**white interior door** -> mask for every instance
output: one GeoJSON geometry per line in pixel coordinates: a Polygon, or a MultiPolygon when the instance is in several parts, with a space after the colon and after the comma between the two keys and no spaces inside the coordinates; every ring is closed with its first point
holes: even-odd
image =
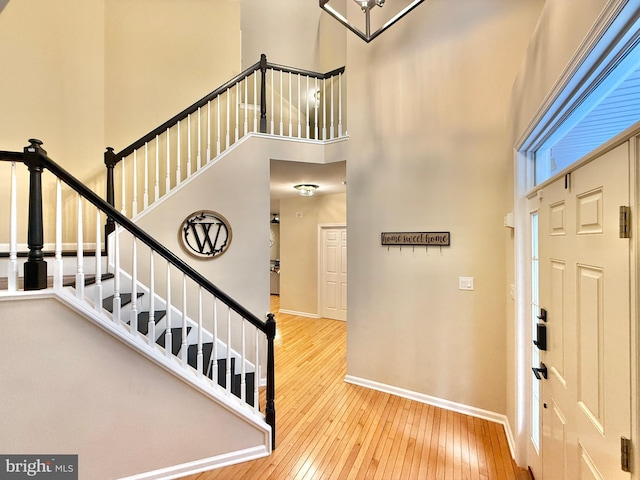
{"type": "Polygon", "coordinates": [[[540,350],[540,360],[546,365],[548,378],[541,380],[542,433],[541,438],[542,480],[599,479],[613,480],[630,478],[630,474],[621,470],[620,437],[631,438],[630,321],[630,240],[619,236],[619,206],[629,205],[629,141],[602,155],[542,189],[539,210],[539,263],[540,307],[547,310],[547,335],[547,350],[540,350]]]}
{"type": "Polygon", "coordinates": [[[347,317],[347,234],[346,227],[322,227],[321,231],[320,286],[320,313],[322,317],[345,321],[347,317]]]}

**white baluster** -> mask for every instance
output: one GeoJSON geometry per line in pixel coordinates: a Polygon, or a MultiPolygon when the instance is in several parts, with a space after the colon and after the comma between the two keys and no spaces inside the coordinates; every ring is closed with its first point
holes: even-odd
{"type": "Polygon", "coordinates": [[[187,364],[187,300],[187,279],[186,274],[183,274],[182,302],[182,317],[181,344],[180,355],[183,368],[186,368],[187,364]]]}
{"type": "Polygon", "coordinates": [[[80,299],[84,298],[84,267],[83,246],[84,246],[83,235],[82,200],[82,196],[78,195],[77,210],[77,250],[75,283],[76,297],[80,299]]]}
{"type": "Polygon", "coordinates": [[[154,201],[158,200],[160,196],[159,189],[159,174],[160,176],[159,167],[159,137],[160,136],[156,135],[155,142],[155,171],[154,194],[154,201]]]}
{"type": "Polygon", "coordinates": [[[231,393],[231,380],[232,376],[231,369],[231,308],[227,306],[227,334],[226,357],[226,389],[227,393],[231,393]]]}
{"type": "Polygon", "coordinates": [[[217,134],[216,155],[220,155],[221,149],[221,121],[220,123],[221,116],[220,95],[218,95],[217,100],[217,134]]]}
{"type": "Polygon", "coordinates": [[[259,385],[260,381],[259,370],[259,348],[260,336],[258,328],[255,328],[255,336],[254,340],[255,344],[254,379],[253,404],[255,413],[259,413],[259,385]]]}
{"type": "Polygon", "coordinates": [[[243,136],[248,134],[248,78],[243,79],[244,87],[244,125],[243,136]]]}
{"type": "Polygon", "coordinates": [[[297,108],[297,118],[298,122],[297,126],[298,130],[298,138],[301,138],[301,131],[302,133],[301,126],[301,104],[300,79],[300,75],[298,72],[297,79],[297,95],[298,99],[297,108]]]}
{"type": "Polygon", "coordinates": [[[331,77],[331,94],[330,115],[330,137],[332,140],[335,136],[334,123],[334,81],[335,77],[331,77]]]}
{"type": "Polygon", "coordinates": [[[241,376],[240,397],[243,402],[246,402],[246,322],[243,317],[241,320],[242,327],[241,332],[242,337],[241,344],[241,359],[240,357],[241,365],[241,376]]]}
{"type": "Polygon", "coordinates": [[[338,113],[339,117],[338,118],[338,136],[341,137],[343,136],[342,117],[342,73],[339,73],[339,94],[338,113]]]}
{"type": "Polygon", "coordinates": [[[188,114],[187,121],[188,121],[187,130],[187,158],[186,175],[187,179],[191,174],[192,167],[191,156],[191,116],[192,115],[188,114]]]}
{"type": "Polygon", "coordinates": [[[274,89],[275,91],[274,84],[275,86],[274,79],[274,71],[275,70],[271,69],[271,85],[270,83],[271,91],[270,116],[271,116],[270,127],[270,132],[273,136],[275,132],[274,112],[275,108],[274,99],[274,89]]]}
{"type": "Polygon", "coordinates": [[[176,187],[181,183],[181,123],[179,120],[177,123],[177,153],[176,176],[176,187]]]}
{"type": "Polygon", "coordinates": [[[149,286],[149,310],[148,325],[147,338],[149,346],[153,346],[155,342],[155,279],[154,256],[153,251],[154,250],[150,249],[149,266],[150,285],[149,286]]]}
{"type": "Polygon", "coordinates": [[[326,123],[327,125],[326,116],[326,78],[322,80],[323,90],[322,95],[323,119],[322,136],[322,140],[326,140],[327,138],[327,134],[326,123]]]}
{"type": "Polygon", "coordinates": [[[144,179],[143,202],[143,209],[147,209],[149,202],[149,196],[148,187],[149,177],[148,172],[149,174],[148,155],[148,142],[145,142],[145,146],[144,169],[144,179]]]}
{"type": "Polygon", "coordinates": [[[231,94],[230,89],[227,89],[226,92],[227,104],[226,117],[226,121],[225,144],[225,149],[229,148],[230,146],[230,111],[231,113],[230,102],[231,94]]]}
{"type": "Polygon", "coordinates": [[[168,194],[171,189],[170,182],[170,171],[171,167],[170,162],[170,130],[171,129],[167,128],[166,135],[166,168],[165,191],[165,195],[168,194]]]}
{"type": "Polygon", "coordinates": [[[93,292],[94,296],[93,300],[94,304],[94,309],[97,311],[102,311],[102,261],[101,238],[102,225],[100,211],[96,209],[96,215],[95,234],[96,238],[95,249],[95,283],[93,292]]]}
{"type": "Polygon", "coordinates": [[[116,223],[113,237],[114,239],[114,283],[113,306],[112,312],[113,314],[113,320],[119,327],[120,323],[120,311],[121,307],[120,288],[120,247],[119,249],[120,237],[119,227],[116,223]]]}
{"type": "Polygon", "coordinates": [[[167,282],[166,305],[166,318],[165,341],[165,354],[169,359],[172,355],[172,334],[171,329],[172,325],[171,320],[172,315],[171,300],[171,292],[170,263],[167,262],[167,267],[166,278],[167,282]]]}
{"type": "Polygon", "coordinates": [[[315,125],[314,130],[314,139],[317,140],[319,139],[318,113],[318,109],[320,104],[318,84],[317,76],[314,80],[314,98],[315,102],[314,115],[314,121],[315,125]]]}
{"type": "Polygon", "coordinates": [[[256,132],[258,131],[257,114],[258,109],[257,100],[257,79],[258,75],[255,73],[253,74],[254,82],[254,91],[253,102],[254,110],[254,122],[253,131],[256,132]]]}
{"type": "Polygon", "coordinates": [[[284,136],[283,129],[283,120],[284,116],[283,107],[283,73],[281,69],[280,71],[280,123],[280,127],[279,132],[280,136],[284,136]]]}
{"type": "Polygon", "coordinates": [[[197,128],[197,169],[200,169],[202,165],[201,150],[201,107],[198,107],[197,128]]]}
{"type": "Polygon", "coordinates": [[[237,142],[239,139],[239,118],[240,100],[241,102],[240,93],[240,81],[235,86],[235,133],[234,142],[237,142]]]}
{"type": "Polygon", "coordinates": [[[56,178],[56,212],[55,241],[54,280],[54,288],[57,289],[62,288],[63,284],[63,271],[62,248],[62,225],[63,221],[62,214],[62,203],[61,182],[60,178],[56,178]]]}
{"type": "Polygon", "coordinates": [[[201,378],[203,375],[203,317],[202,294],[202,286],[199,286],[198,295],[198,321],[197,344],[197,354],[196,369],[198,377],[201,378]]]}
{"type": "Polygon", "coordinates": [[[206,150],[207,160],[206,158],[207,163],[211,161],[211,114],[210,107],[211,103],[210,100],[207,104],[207,146],[206,150]]]}
{"type": "Polygon", "coordinates": [[[131,297],[130,326],[130,334],[137,338],[138,326],[138,306],[137,297],[138,299],[137,290],[138,286],[137,275],[137,241],[136,237],[132,235],[132,276],[131,297]]]}
{"type": "Polygon", "coordinates": [[[306,134],[305,138],[308,139],[310,138],[310,126],[309,107],[310,99],[308,98],[309,92],[309,76],[306,76],[306,97],[307,95],[306,102],[306,134]]]}
{"type": "Polygon", "coordinates": [[[292,127],[292,102],[293,104],[292,97],[292,76],[291,78],[292,73],[290,72],[289,71],[288,78],[288,82],[289,90],[288,94],[289,114],[289,125],[288,136],[291,137],[293,136],[292,127]]]}
{"type": "Polygon", "coordinates": [[[125,176],[126,178],[125,167],[125,161],[124,156],[121,160],[121,170],[122,174],[121,179],[121,190],[122,188],[121,195],[121,212],[125,217],[126,215],[126,181],[125,176]]]}
{"type": "Polygon", "coordinates": [[[9,207],[10,213],[9,255],[8,272],[8,291],[17,291],[18,287],[18,283],[19,269],[17,257],[17,194],[16,171],[16,166],[15,162],[11,162],[10,198],[10,203],[9,207]]]}
{"type": "Polygon", "coordinates": [[[133,180],[133,188],[132,209],[132,217],[135,217],[137,213],[137,150],[134,150],[133,155],[133,172],[132,176],[133,180]]]}
{"type": "Polygon", "coordinates": [[[213,297],[213,344],[211,357],[208,368],[207,375],[211,372],[211,377],[214,385],[218,385],[218,324],[217,305],[217,301],[216,297],[213,297]]]}

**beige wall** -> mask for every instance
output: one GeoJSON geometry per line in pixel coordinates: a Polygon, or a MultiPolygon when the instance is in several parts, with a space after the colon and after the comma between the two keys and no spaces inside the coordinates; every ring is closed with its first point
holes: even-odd
{"type": "Polygon", "coordinates": [[[106,47],[104,60],[106,76],[105,105],[106,141],[118,151],[181,111],[233,77],[240,72],[240,10],[238,0],[185,1],[161,0],[110,0],[105,3],[106,47]]]}
{"type": "Polygon", "coordinates": [[[540,21],[531,39],[524,62],[518,74],[514,87],[510,113],[511,141],[513,146],[526,129],[573,57],[584,39],[607,4],[621,3],[617,0],[586,0],[580,3],[579,13],[572,3],[560,0],[546,0],[540,17],[540,21]],[[565,26],[571,24],[571,29],[565,26]]]}
{"type": "Polygon", "coordinates": [[[51,157],[80,177],[86,176],[91,169],[90,164],[100,162],[104,141],[104,90],[105,74],[103,56],[105,45],[104,0],[70,1],[25,0],[10,2],[0,15],[0,63],[2,70],[0,77],[0,103],[3,113],[0,117],[0,150],[22,150],[29,138],[40,138],[51,157]]]}
{"type": "Polygon", "coordinates": [[[346,194],[336,194],[334,195],[321,195],[309,197],[298,197],[280,200],[280,257],[281,261],[280,280],[280,309],[307,314],[314,316],[318,314],[318,225],[325,224],[346,224],[346,194]]]}
{"type": "Polygon", "coordinates": [[[510,155],[506,113],[511,87],[543,2],[511,2],[492,0],[451,2],[434,0],[423,4],[368,46],[352,35],[348,39],[350,155],[347,163],[349,247],[349,300],[347,374],[499,413],[506,413],[505,297],[507,293],[505,249],[508,244],[502,218],[511,208],[508,192],[510,155]],[[438,231],[451,231],[451,247],[412,250],[380,247],[381,231],[438,231]],[[458,291],[458,276],[475,277],[475,291],[458,291]]]}
{"type": "Polygon", "coordinates": [[[252,0],[241,0],[242,66],[246,68],[258,61],[262,53],[266,54],[269,62],[320,72],[326,72],[345,65],[346,59],[346,33],[344,28],[319,9],[317,1],[272,0],[268,2],[252,0]]]}
{"type": "Polygon", "coordinates": [[[3,340],[3,367],[0,371],[0,420],[2,427],[0,450],[6,454],[41,453],[78,454],[80,478],[113,479],[219,455],[264,444],[265,433],[252,426],[139,354],[55,299],[3,301],[0,328],[3,340]]]}

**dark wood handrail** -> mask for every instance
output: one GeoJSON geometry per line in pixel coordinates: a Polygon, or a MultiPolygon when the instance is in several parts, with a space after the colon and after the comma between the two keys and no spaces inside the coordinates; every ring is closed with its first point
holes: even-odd
{"type": "MultiPolygon", "coordinates": [[[[345,67],[343,66],[325,73],[321,73],[267,62],[265,54],[261,54],[261,59],[230,80],[171,118],[122,150],[116,153],[112,153],[115,164],[131,154],[136,150],[143,147],[147,143],[153,140],[156,136],[161,134],[174,125],[207,104],[209,102],[254,73],[259,70],[264,71],[270,69],[287,73],[298,74],[322,80],[330,78],[336,75],[344,73],[345,67]]],[[[264,94],[264,79],[262,79],[261,93],[264,94]]],[[[263,114],[267,114],[262,100],[262,106],[263,114]]]]}
{"type": "MultiPolygon", "coordinates": [[[[37,153],[41,165],[86,199],[96,207],[148,246],[170,263],[236,312],[265,334],[269,333],[266,322],[262,321],[254,314],[241,305],[231,297],[225,293],[143,230],[87,187],[68,172],[52,160],[40,146],[42,142],[33,144],[24,150],[34,149],[32,153],[37,153]]],[[[0,151],[0,161],[12,161],[25,163],[27,154],[20,152],[12,152],[0,151]]]]}

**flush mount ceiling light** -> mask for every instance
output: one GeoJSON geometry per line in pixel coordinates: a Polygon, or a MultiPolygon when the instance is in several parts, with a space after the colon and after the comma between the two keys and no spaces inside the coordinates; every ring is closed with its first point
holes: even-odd
{"type": "Polygon", "coordinates": [[[360,8],[364,15],[365,32],[363,32],[352,24],[347,17],[339,12],[329,4],[331,0],[319,0],[319,6],[346,27],[367,43],[371,41],[412,10],[425,0],[414,0],[398,12],[394,14],[382,24],[383,25],[372,33],[371,30],[371,11],[376,7],[383,7],[385,4],[385,0],[353,0],[360,8]]]}
{"type": "Polygon", "coordinates": [[[319,187],[318,185],[312,184],[299,184],[294,186],[295,189],[298,190],[299,194],[303,196],[312,196],[319,187]]]}

